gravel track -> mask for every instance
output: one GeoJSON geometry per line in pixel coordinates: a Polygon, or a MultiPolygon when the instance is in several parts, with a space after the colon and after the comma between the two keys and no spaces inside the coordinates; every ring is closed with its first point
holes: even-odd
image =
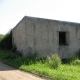
{"type": "Polygon", "coordinates": [[[0,63],[0,80],[46,80],[44,79],[39,77],[33,74],[31,74],[27,72],[21,71],[17,69],[2,63],[1,61],[0,63]]]}

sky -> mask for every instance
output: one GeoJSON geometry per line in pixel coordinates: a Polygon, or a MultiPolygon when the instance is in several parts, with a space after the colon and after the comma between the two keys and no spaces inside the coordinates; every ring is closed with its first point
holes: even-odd
{"type": "Polygon", "coordinates": [[[0,0],[0,34],[4,34],[8,33],[11,29],[15,27],[20,20],[25,16],[29,16],[43,18],[51,19],[56,20],[66,21],[80,23],[80,0],[0,0]]]}

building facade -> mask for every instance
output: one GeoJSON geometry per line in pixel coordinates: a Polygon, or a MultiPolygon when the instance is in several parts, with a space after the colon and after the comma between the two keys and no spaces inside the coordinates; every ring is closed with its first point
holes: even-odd
{"type": "Polygon", "coordinates": [[[63,59],[69,58],[75,56],[77,51],[80,49],[80,24],[78,23],[67,22],[54,20],[47,19],[37,18],[25,16],[13,29],[12,31],[13,35],[13,44],[15,44],[16,45],[18,49],[22,50],[23,54],[23,56],[29,55],[29,54],[37,52],[39,57],[46,57],[47,55],[51,55],[56,53],[63,59]]]}

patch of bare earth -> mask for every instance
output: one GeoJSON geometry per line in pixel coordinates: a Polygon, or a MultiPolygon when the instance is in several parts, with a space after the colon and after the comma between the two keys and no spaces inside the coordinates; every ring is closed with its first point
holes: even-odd
{"type": "Polygon", "coordinates": [[[29,73],[21,71],[9,66],[4,64],[1,62],[0,63],[0,80],[46,80],[44,79],[29,73]]]}

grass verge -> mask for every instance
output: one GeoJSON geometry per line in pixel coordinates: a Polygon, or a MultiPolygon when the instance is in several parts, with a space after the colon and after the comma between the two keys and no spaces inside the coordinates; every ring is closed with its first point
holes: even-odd
{"type": "Polygon", "coordinates": [[[58,68],[56,69],[52,69],[48,67],[44,64],[39,63],[35,63],[37,64],[27,65],[29,66],[23,65],[19,68],[25,71],[34,72],[32,73],[37,73],[42,76],[42,75],[49,76],[51,78],[58,80],[79,80],[80,78],[80,67],[79,66],[67,65],[62,65],[58,68]]]}
{"type": "Polygon", "coordinates": [[[80,80],[80,66],[78,65],[66,64],[62,64],[57,68],[51,68],[47,65],[45,63],[46,59],[45,61],[37,59],[37,60],[32,57],[27,57],[21,58],[23,57],[15,58],[10,57],[12,58],[9,57],[9,59],[8,57],[9,56],[8,54],[10,54],[10,52],[6,51],[0,51],[0,60],[1,60],[5,63],[12,66],[20,69],[26,71],[30,72],[35,73],[41,76],[48,76],[50,78],[57,80],[80,80]],[[6,59],[6,57],[3,55],[6,55],[8,55],[6,59]]]}

